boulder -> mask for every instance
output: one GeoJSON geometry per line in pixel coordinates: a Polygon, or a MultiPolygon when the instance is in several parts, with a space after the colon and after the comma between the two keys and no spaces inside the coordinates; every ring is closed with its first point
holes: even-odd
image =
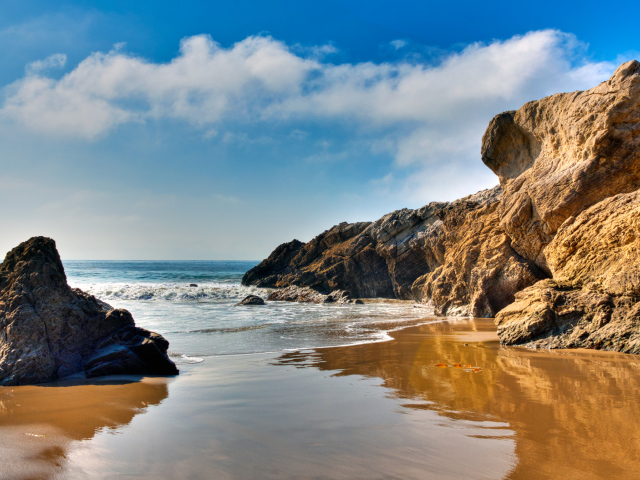
{"type": "Polygon", "coordinates": [[[34,237],[11,250],[0,267],[0,386],[19,385],[47,382],[78,373],[91,377],[115,374],[178,375],[177,366],[167,357],[168,343],[162,336],[135,326],[133,318],[127,310],[115,309],[78,289],[68,287],[65,273],[53,240],[45,237],[34,237]]]}
{"type": "Polygon", "coordinates": [[[306,287],[302,287],[294,285],[272,292],[268,298],[269,301],[286,301],[306,303],[324,303],[347,304],[363,304],[362,300],[352,299],[348,291],[342,290],[335,290],[328,294],[323,294],[313,289],[306,287]]]}
{"type": "Polygon", "coordinates": [[[597,348],[640,354],[640,190],[630,194],[621,194],[602,201],[562,224],[553,240],[545,248],[545,254],[554,279],[538,283],[517,294],[515,303],[502,310],[496,317],[500,338],[504,344],[519,344],[530,343],[537,346],[556,348],[597,348]]]}
{"type": "Polygon", "coordinates": [[[248,295],[248,296],[244,298],[241,302],[237,303],[236,306],[251,305],[265,305],[265,304],[264,300],[260,297],[255,295],[248,295]]]}

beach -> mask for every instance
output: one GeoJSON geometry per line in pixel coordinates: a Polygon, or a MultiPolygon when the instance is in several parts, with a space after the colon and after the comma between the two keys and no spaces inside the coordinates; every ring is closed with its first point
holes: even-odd
{"type": "Polygon", "coordinates": [[[3,459],[2,478],[205,478],[232,479],[267,478],[396,478],[401,479],[480,478],[635,478],[638,461],[638,407],[635,396],[640,384],[637,374],[640,364],[635,356],[579,350],[550,351],[500,347],[491,319],[441,319],[437,322],[393,332],[391,341],[285,352],[210,357],[200,364],[183,365],[178,377],[106,377],[98,380],[0,388],[0,452],[3,459]]]}

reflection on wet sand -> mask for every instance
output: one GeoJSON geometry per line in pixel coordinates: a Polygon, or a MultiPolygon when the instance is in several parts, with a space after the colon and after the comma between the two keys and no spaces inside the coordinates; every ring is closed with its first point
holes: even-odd
{"type": "Polygon", "coordinates": [[[515,434],[517,460],[507,478],[517,479],[528,478],[637,478],[640,462],[640,405],[636,400],[640,387],[640,359],[634,356],[590,351],[534,351],[522,348],[504,348],[499,346],[491,320],[478,319],[447,322],[417,327],[394,333],[395,341],[373,344],[290,353],[280,357],[277,363],[337,371],[336,376],[356,375],[381,378],[396,397],[404,399],[406,408],[431,410],[447,418],[473,421],[488,420],[507,422],[515,434]],[[483,371],[451,367],[435,367],[440,363],[479,366],[483,371]]]}
{"type": "Polygon", "coordinates": [[[119,380],[113,377],[106,380],[87,383],[55,383],[38,386],[0,387],[0,452],[3,462],[0,478],[47,478],[64,471],[66,454],[75,441],[89,440],[99,431],[106,429],[116,431],[119,427],[129,424],[136,414],[143,412],[147,406],[160,404],[168,395],[167,380],[150,378],[124,378],[119,380]]]}

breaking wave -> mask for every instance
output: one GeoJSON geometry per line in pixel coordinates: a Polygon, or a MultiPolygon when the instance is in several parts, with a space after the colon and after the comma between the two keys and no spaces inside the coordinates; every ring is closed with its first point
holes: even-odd
{"type": "Polygon", "coordinates": [[[251,294],[265,297],[266,290],[255,287],[247,287],[236,284],[214,283],[197,284],[197,286],[191,286],[187,284],[165,283],[159,284],[148,284],[110,283],[108,284],[76,284],[75,286],[103,301],[124,300],[151,301],[169,301],[176,302],[199,301],[203,302],[210,301],[239,301],[251,294]]]}

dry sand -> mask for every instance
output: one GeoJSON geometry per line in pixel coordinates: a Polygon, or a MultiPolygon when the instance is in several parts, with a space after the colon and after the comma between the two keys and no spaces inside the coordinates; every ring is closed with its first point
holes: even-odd
{"type": "Polygon", "coordinates": [[[93,383],[0,388],[0,478],[184,478],[249,479],[258,478],[333,479],[566,478],[637,478],[640,470],[640,408],[636,400],[640,389],[640,357],[589,351],[541,351],[500,347],[491,320],[452,320],[395,332],[390,342],[286,353],[208,358],[204,364],[185,367],[179,378],[111,378],[93,383]]]}

